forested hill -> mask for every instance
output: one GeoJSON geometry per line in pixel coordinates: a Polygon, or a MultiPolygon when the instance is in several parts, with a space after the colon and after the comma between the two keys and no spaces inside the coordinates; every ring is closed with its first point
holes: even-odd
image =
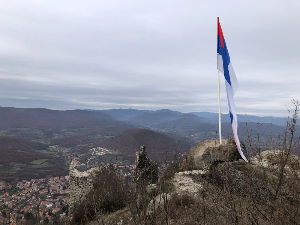
{"type": "Polygon", "coordinates": [[[22,128],[20,127],[29,128],[46,128],[57,129],[76,128],[85,127],[106,126],[119,125],[124,123],[116,120],[109,115],[102,112],[97,111],[75,110],[68,110],[64,111],[58,110],[52,110],[40,108],[32,108],[28,109],[7,107],[0,107],[0,129],[14,128],[15,127],[22,128]]]}
{"type": "Polygon", "coordinates": [[[176,152],[185,152],[189,150],[192,146],[190,142],[175,139],[165,134],[160,133],[156,132],[146,129],[129,129],[120,134],[115,137],[103,140],[99,142],[99,146],[105,147],[105,148],[117,150],[124,155],[134,157],[136,152],[138,151],[141,145],[145,145],[148,155],[152,158],[157,159],[161,159],[162,155],[166,153],[170,156],[176,152]]]}
{"type": "Polygon", "coordinates": [[[51,150],[47,144],[40,143],[7,136],[0,136],[0,172],[0,180],[6,180],[19,178],[22,179],[26,179],[46,177],[50,175],[64,175],[67,173],[67,169],[63,160],[59,154],[51,154],[51,150]]]}

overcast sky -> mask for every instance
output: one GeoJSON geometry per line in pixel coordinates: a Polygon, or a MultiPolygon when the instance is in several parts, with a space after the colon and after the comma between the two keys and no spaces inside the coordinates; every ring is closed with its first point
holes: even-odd
{"type": "MultiPolygon", "coordinates": [[[[243,114],[287,116],[287,108],[292,109],[291,99],[300,99],[300,0],[241,1],[161,0],[106,0],[85,1],[67,0],[0,0],[0,106],[5,106],[34,108],[38,107],[54,109],[97,109],[120,108],[153,109],[167,108],[183,112],[202,111],[218,112],[217,63],[217,16],[219,16],[233,66],[239,82],[239,88],[235,95],[236,113],[243,114]]],[[[221,73],[221,105],[223,114],[228,112],[224,78],[221,73]]]]}

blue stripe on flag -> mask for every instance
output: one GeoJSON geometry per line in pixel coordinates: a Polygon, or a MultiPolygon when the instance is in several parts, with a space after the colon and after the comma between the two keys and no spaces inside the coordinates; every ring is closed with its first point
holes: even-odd
{"type": "Polygon", "coordinates": [[[231,86],[230,76],[229,73],[228,66],[230,62],[230,59],[226,44],[226,43],[224,38],[224,45],[225,47],[222,52],[222,58],[223,62],[224,74],[226,80],[229,84],[231,86]]]}
{"type": "Polygon", "coordinates": [[[217,51],[218,54],[222,55],[223,49],[221,45],[220,38],[219,34],[218,36],[218,40],[217,51]]]}
{"type": "Polygon", "coordinates": [[[231,125],[233,121],[233,115],[229,110],[231,121],[231,125]]]}

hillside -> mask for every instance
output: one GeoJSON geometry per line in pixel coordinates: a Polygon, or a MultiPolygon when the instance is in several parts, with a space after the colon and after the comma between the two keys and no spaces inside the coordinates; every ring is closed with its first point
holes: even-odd
{"type": "MultiPolygon", "coordinates": [[[[111,110],[102,111],[107,113],[109,112],[111,116],[118,118],[130,118],[125,121],[136,126],[142,126],[155,131],[167,133],[172,135],[174,134],[179,135],[195,142],[199,142],[205,140],[218,137],[218,113],[204,112],[182,113],[170,110],[162,110],[152,111],[148,110],[120,109],[115,109],[111,110]]],[[[286,126],[286,118],[274,117],[261,117],[250,115],[238,115],[238,120],[239,124],[238,131],[240,138],[245,141],[249,136],[254,137],[260,136],[261,141],[265,141],[271,136],[275,137],[282,136],[284,130],[283,126],[286,126]]],[[[230,123],[230,117],[226,114],[222,114],[222,137],[228,137],[232,136],[232,129],[230,123]]],[[[300,136],[300,132],[297,131],[295,135],[300,136]]]]}
{"type": "Polygon", "coordinates": [[[166,114],[181,115],[182,113],[180,112],[167,109],[153,110],[146,110],[128,109],[111,109],[107,110],[101,110],[101,112],[103,112],[109,115],[115,119],[117,120],[124,121],[134,121],[136,117],[137,119],[146,116],[144,117],[149,117],[149,115],[158,114],[162,115],[163,116],[166,114]]]}
{"type": "Polygon", "coordinates": [[[170,130],[176,130],[179,128],[183,129],[188,128],[188,129],[195,128],[198,126],[208,123],[206,119],[199,117],[193,114],[182,114],[182,115],[175,117],[177,118],[173,120],[160,123],[158,123],[152,126],[153,127],[160,129],[170,130]]]}
{"type": "Polygon", "coordinates": [[[81,133],[77,135],[73,135],[65,137],[60,138],[56,138],[50,141],[50,145],[57,145],[65,147],[77,147],[81,145],[88,145],[93,147],[97,147],[97,144],[99,141],[108,137],[115,136],[125,131],[125,130],[132,129],[133,126],[127,125],[122,126],[101,127],[100,127],[92,129],[85,132],[81,132],[81,133]]]}
{"type": "Polygon", "coordinates": [[[127,129],[133,127],[124,122],[116,120],[111,116],[99,111],[77,110],[65,110],[67,111],[43,109],[36,108],[28,109],[5,107],[0,107],[0,136],[14,136],[18,138],[40,142],[49,143],[57,139],[80,136],[92,131],[99,129],[100,134],[105,133],[105,129],[112,131],[113,130],[118,130],[121,126],[127,129]]]}
{"type": "MultiPolygon", "coordinates": [[[[64,111],[44,109],[26,109],[6,107],[0,107],[0,135],[5,136],[13,136],[24,139],[67,146],[74,146],[81,143],[99,141],[99,138],[92,138],[98,135],[103,136],[114,136],[119,133],[117,130],[123,131],[135,127],[144,127],[152,129],[156,131],[179,135],[197,142],[208,139],[215,138],[218,130],[217,117],[218,114],[205,112],[195,113],[182,113],[166,109],[153,111],[149,110],[121,109],[116,109],[96,111],[86,110],[68,110],[64,111]],[[107,135],[106,130],[117,131],[107,135]],[[96,132],[97,128],[99,132],[96,132]]],[[[256,135],[259,131],[263,138],[269,138],[273,131],[274,135],[278,135],[281,128],[277,124],[263,123],[262,121],[279,121],[284,122],[285,118],[265,117],[258,117],[246,115],[238,115],[239,121],[239,136],[243,139],[247,138],[247,131],[256,135]],[[261,128],[258,128],[256,120],[261,122],[261,128]],[[246,126],[244,120],[249,120],[246,126]]],[[[225,138],[231,135],[231,128],[228,115],[222,114],[222,133],[225,138]]]]}
{"type": "MultiPolygon", "coordinates": [[[[163,113],[167,113],[175,115],[181,115],[185,113],[183,113],[166,109],[158,110],[155,111],[151,110],[147,110],[125,109],[111,109],[109,110],[100,110],[103,112],[113,117],[114,119],[124,121],[129,121],[135,123],[141,123],[139,122],[145,123],[148,125],[153,123],[153,120],[151,120],[151,117],[159,116],[160,112],[163,117],[163,113]],[[143,116],[145,119],[149,118],[150,122],[147,122],[140,120],[143,116]]],[[[240,122],[249,122],[258,123],[256,122],[265,123],[272,123],[279,126],[286,126],[286,118],[282,117],[266,116],[259,116],[243,114],[237,114],[238,120],[240,122]]],[[[206,123],[218,124],[218,117],[219,117],[218,113],[206,112],[190,112],[199,117],[206,119],[206,123]]],[[[222,123],[230,123],[230,118],[228,113],[221,114],[222,123]]],[[[160,116],[158,123],[162,123],[160,116]]],[[[169,121],[170,119],[165,120],[169,121]]],[[[154,124],[156,124],[155,120],[154,124]]]]}
{"type": "Polygon", "coordinates": [[[50,150],[48,145],[36,142],[29,141],[16,138],[12,137],[5,137],[1,136],[0,139],[0,169],[1,171],[0,176],[0,180],[3,180],[19,178],[30,178],[45,177],[51,174],[58,175],[65,174],[66,170],[63,160],[59,157],[59,153],[50,150]]]}
{"type": "MultiPolygon", "coordinates": [[[[190,113],[182,113],[166,109],[153,111],[149,110],[122,109],[100,110],[53,110],[37,108],[33,109],[16,108],[8,107],[0,107],[0,136],[13,137],[23,140],[33,141],[33,143],[42,143],[53,146],[57,146],[58,151],[49,153],[48,146],[41,150],[38,146],[29,148],[23,151],[19,146],[12,149],[9,154],[4,154],[0,162],[0,172],[10,174],[22,173],[31,170],[35,178],[42,170],[44,174],[51,173],[57,173],[57,168],[65,168],[65,164],[69,162],[70,158],[77,157],[84,162],[90,153],[89,150],[96,147],[106,147],[110,149],[117,150],[125,156],[129,156],[133,158],[135,153],[141,145],[146,145],[150,156],[157,158],[161,155],[163,151],[173,151],[177,150],[181,152],[187,151],[190,147],[201,141],[218,137],[218,124],[214,121],[215,113],[202,113],[197,115],[190,113]],[[37,166],[30,163],[39,159],[48,159],[43,163],[37,166]],[[39,167],[40,169],[34,171],[33,167],[39,167]],[[142,128],[152,129],[152,131],[143,129],[142,128]],[[59,154],[65,155],[59,158],[59,154]],[[55,163],[50,161],[55,159],[55,163]],[[196,116],[201,114],[203,117],[196,116]],[[33,151],[29,149],[38,149],[33,151]],[[8,172],[10,170],[14,172],[8,172]]],[[[268,123],[263,123],[259,125],[253,121],[247,123],[239,121],[238,133],[241,140],[247,141],[249,134],[253,138],[259,137],[262,147],[270,137],[276,138],[281,137],[284,132],[284,128],[280,126],[268,123]]],[[[230,123],[222,123],[222,133],[223,137],[228,137],[232,136],[232,129],[230,123]]],[[[8,146],[3,142],[0,147],[4,153],[8,150],[8,146]]],[[[296,129],[295,136],[300,137],[300,132],[296,129]]],[[[260,117],[251,117],[251,120],[259,119],[261,122],[260,117]]]]}
{"type": "MultiPolygon", "coordinates": [[[[152,125],[151,128],[168,133],[174,133],[193,140],[193,141],[198,142],[218,137],[219,128],[218,124],[211,123],[204,118],[186,116],[191,114],[183,114],[180,119],[178,119],[158,124],[152,125]]],[[[261,142],[263,143],[271,137],[276,138],[283,137],[284,131],[284,127],[269,123],[265,123],[243,122],[238,122],[238,135],[241,140],[246,141],[250,138],[258,138],[259,136],[261,142]]],[[[224,138],[232,136],[232,128],[230,123],[222,123],[222,135],[224,138]]],[[[300,131],[298,128],[295,132],[295,134],[298,138],[300,135],[300,131]]]]}
{"type": "Polygon", "coordinates": [[[12,163],[30,163],[30,162],[38,159],[43,157],[50,157],[43,154],[38,151],[47,149],[49,146],[45,144],[23,140],[11,137],[0,137],[0,153],[1,155],[0,160],[0,164],[5,167],[6,166],[12,163]]]}
{"type": "Polygon", "coordinates": [[[68,110],[64,111],[44,109],[40,108],[32,109],[27,109],[7,107],[0,107],[0,129],[5,129],[18,127],[19,128],[40,128],[55,129],[59,130],[69,128],[77,128],[88,127],[119,125],[124,123],[116,120],[112,117],[102,112],[97,111],[75,110],[68,110]]]}
{"type": "Polygon", "coordinates": [[[99,146],[118,151],[122,154],[133,157],[135,156],[135,152],[138,151],[141,145],[145,145],[149,156],[155,159],[159,159],[166,150],[171,155],[174,151],[183,152],[189,150],[191,146],[190,143],[184,142],[180,140],[177,140],[165,134],[159,133],[146,129],[131,129],[125,131],[121,134],[115,137],[104,140],[99,142],[99,146]]]}
{"type": "Polygon", "coordinates": [[[158,111],[151,112],[147,112],[143,114],[133,117],[128,120],[125,121],[129,123],[130,123],[147,127],[157,124],[178,119],[182,113],[174,111],[168,110],[156,110],[158,111]]]}
{"type": "MultiPolygon", "coordinates": [[[[280,126],[286,126],[286,118],[280,117],[264,116],[258,117],[260,116],[249,115],[241,114],[237,114],[238,121],[241,122],[249,122],[258,123],[256,122],[263,123],[271,123],[280,126]]],[[[200,117],[206,118],[208,123],[218,124],[219,113],[203,112],[192,112],[192,114],[194,114],[200,117]]],[[[221,114],[221,117],[222,123],[230,123],[230,118],[228,114],[221,114]]]]}
{"type": "Polygon", "coordinates": [[[128,120],[132,118],[143,114],[149,112],[149,110],[145,110],[127,109],[110,109],[108,110],[104,110],[100,111],[103,112],[117,120],[124,121],[128,120]]]}

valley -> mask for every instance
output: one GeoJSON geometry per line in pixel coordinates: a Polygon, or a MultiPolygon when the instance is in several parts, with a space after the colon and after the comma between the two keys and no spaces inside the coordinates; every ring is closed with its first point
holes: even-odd
{"type": "MultiPolygon", "coordinates": [[[[122,109],[100,110],[69,110],[63,111],[44,109],[31,109],[0,107],[0,152],[2,156],[0,160],[0,180],[29,179],[44,178],[54,176],[64,176],[68,174],[68,167],[72,159],[76,159],[88,168],[98,165],[111,163],[123,165],[130,165],[134,163],[135,153],[141,145],[146,145],[149,156],[154,159],[159,160],[167,154],[171,157],[176,153],[186,152],[200,141],[218,138],[218,126],[215,113],[183,113],[166,109],[153,111],[149,110],[122,109]],[[108,149],[109,153],[97,155],[93,154],[93,149],[108,149]]],[[[284,118],[259,117],[242,115],[238,130],[240,139],[246,142],[250,139],[258,138],[262,146],[272,136],[280,139],[284,131],[284,127],[278,124],[283,124],[284,118]],[[261,123],[258,121],[274,121],[276,124],[266,123],[261,123]]],[[[222,125],[223,137],[231,137],[231,125],[225,121],[222,125]]],[[[298,130],[295,136],[300,136],[298,130]]],[[[229,115],[221,115],[225,118],[229,115]]]]}

